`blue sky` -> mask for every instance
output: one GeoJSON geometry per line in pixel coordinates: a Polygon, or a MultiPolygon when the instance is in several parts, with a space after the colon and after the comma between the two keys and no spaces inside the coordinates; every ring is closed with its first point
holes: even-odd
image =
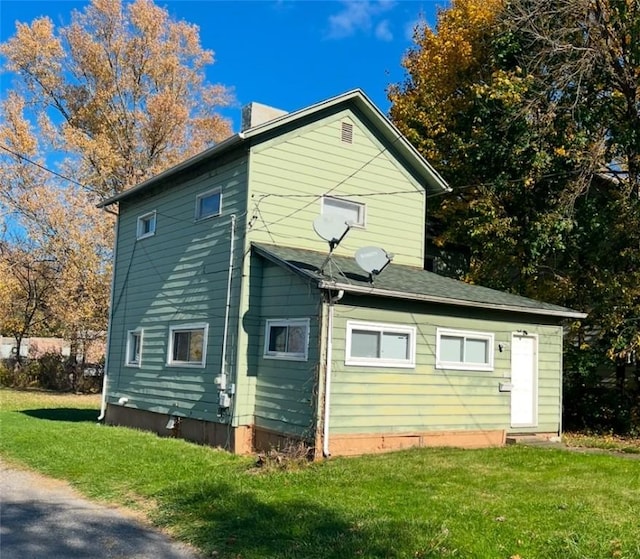
{"type": "MultiPolygon", "coordinates": [[[[405,75],[400,61],[410,45],[412,29],[418,21],[424,20],[433,25],[438,7],[446,7],[447,0],[328,0],[324,1],[302,0],[155,0],[156,4],[167,8],[173,18],[197,24],[200,28],[202,46],[215,52],[216,63],[208,71],[208,81],[234,87],[237,106],[225,110],[224,114],[233,120],[235,132],[239,125],[240,107],[253,101],[292,111],[355,88],[361,88],[384,113],[390,108],[385,91],[390,83],[401,82],[405,75]]],[[[41,15],[48,15],[56,25],[68,23],[71,11],[88,5],[87,1],[55,0],[41,1],[19,0],[0,0],[0,37],[3,42],[15,33],[15,21],[28,22],[41,15]]],[[[8,88],[10,76],[2,75],[2,89],[8,88]]]]}

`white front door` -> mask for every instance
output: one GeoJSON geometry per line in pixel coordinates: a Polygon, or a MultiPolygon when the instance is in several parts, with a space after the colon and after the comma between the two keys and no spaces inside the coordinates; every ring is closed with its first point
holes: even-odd
{"type": "Polygon", "coordinates": [[[531,427],[537,425],[538,392],[537,387],[537,336],[524,333],[513,333],[512,337],[511,350],[511,381],[512,385],[511,398],[511,427],[531,427]]]}

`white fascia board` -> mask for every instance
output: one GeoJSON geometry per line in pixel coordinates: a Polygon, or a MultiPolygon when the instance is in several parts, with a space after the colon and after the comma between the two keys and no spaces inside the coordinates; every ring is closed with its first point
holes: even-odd
{"type": "Polygon", "coordinates": [[[320,289],[343,290],[347,292],[358,294],[379,296],[409,300],[414,300],[459,306],[500,310],[511,312],[568,318],[578,318],[582,319],[587,317],[586,313],[568,310],[552,310],[540,308],[533,308],[472,301],[421,294],[412,293],[368,287],[357,286],[350,284],[345,284],[334,282],[321,281],[317,284],[320,289]]]}
{"type": "Polygon", "coordinates": [[[365,113],[371,120],[379,125],[379,129],[383,134],[402,154],[408,161],[413,162],[415,168],[426,182],[432,186],[440,189],[444,192],[451,192],[452,190],[441,176],[419,152],[401,133],[397,128],[359,88],[291,113],[286,114],[267,122],[246,130],[243,134],[246,139],[257,137],[279,127],[311,115],[317,112],[347,101],[353,101],[359,109],[365,113]]]}

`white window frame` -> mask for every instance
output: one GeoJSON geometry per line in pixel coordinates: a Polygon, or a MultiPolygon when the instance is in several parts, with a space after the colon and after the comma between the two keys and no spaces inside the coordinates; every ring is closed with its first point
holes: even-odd
{"type": "Polygon", "coordinates": [[[310,328],[310,318],[296,318],[292,319],[266,319],[264,335],[264,345],[263,358],[268,359],[276,359],[296,361],[308,361],[308,355],[310,328]],[[292,326],[302,326],[305,328],[304,341],[304,352],[285,352],[273,351],[269,349],[271,327],[290,327],[292,326]]]}
{"type": "Polygon", "coordinates": [[[204,368],[206,365],[206,359],[208,340],[208,323],[204,323],[199,323],[177,324],[169,326],[169,334],[167,358],[167,366],[198,368],[204,368]],[[201,361],[179,361],[173,359],[174,339],[174,333],[201,330],[203,334],[202,357],[201,361]]]}
{"type": "Polygon", "coordinates": [[[142,363],[143,332],[143,328],[139,328],[132,330],[127,331],[127,338],[125,358],[125,366],[132,367],[140,368],[142,363]],[[132,359],[132,353],[135,336],[139,339],[138,346],[138,352],[137,359],[132,359]]]}
{"type": "Polygon", "coordinates": [[[222,212],[222,193],[221,188],[215,188],[201,193],[196,196],[195,215],[195,220],[198,221],[208,219],[214,217],[220,216],[222,212]],[[201,210],[201,200],[215,195],[219,195],[219,205],[218,212],[204,215],[202,215],[201,210]]]}
{"type": "Polygon", "coordinates": [[[138,216],[137,220],[136,233],[136,237],[138,240],[153,236],[154,236],[156,232],[157,222],[157,214],[156,210],[138,216]],[[151,230],[147,232],[144,232],[144,222],[151,222],[153,225],[151,230]]]}
{"type": "Polygon", "coordinates": [[[437,328],[436,343],[436,369],[449,369],[469,371],[494,371],[494,353],[495,337],[494,333],[486,332],[441,328],[437,328]],[[462,338],[464,340],[463,347],[467,339],[476,340],[488,341],[488,362],[484,364],[474,363],[445,361],[441,359],[441,337],[443,336],[462,338]]]}
{"type": "Polygon", "coordinates": [[[416,328],[412,326],[392,323],[383,323],[352,321],[348,321],[346,333],[345,364],[350,365],[370,367],[401,368],[415,368],[416,358],[416,328]],[[391,359],[379,357],[373,358],[368,358],[351,355],[353,330],[362,330],[370,332],[376,332],[381,336],[386,333],[399,333],[408,335],[409,355],[408,359],[391,359]]]}
{"type": "Polygon", "coordinates": [[[349,222],[350,226],[358,228],[366,228],[366,204],[343,198],[327,195],[323,195],[321,199],[321,215],[330,216],[334,215],[330,211],[331,205],[327,205],[327,201],[334,201],[345,206],[350,206],[358,212],[358,220],[355,222],[349,222]]]}

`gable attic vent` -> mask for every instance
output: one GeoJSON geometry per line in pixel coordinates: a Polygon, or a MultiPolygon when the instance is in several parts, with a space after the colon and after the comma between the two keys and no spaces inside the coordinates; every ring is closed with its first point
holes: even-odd
{"type": "Polygon", "coordinates": [[[341,141],[345,143],[352,144],[353,142],[353,124],[345,122],[341,122],[341,141]]]}

